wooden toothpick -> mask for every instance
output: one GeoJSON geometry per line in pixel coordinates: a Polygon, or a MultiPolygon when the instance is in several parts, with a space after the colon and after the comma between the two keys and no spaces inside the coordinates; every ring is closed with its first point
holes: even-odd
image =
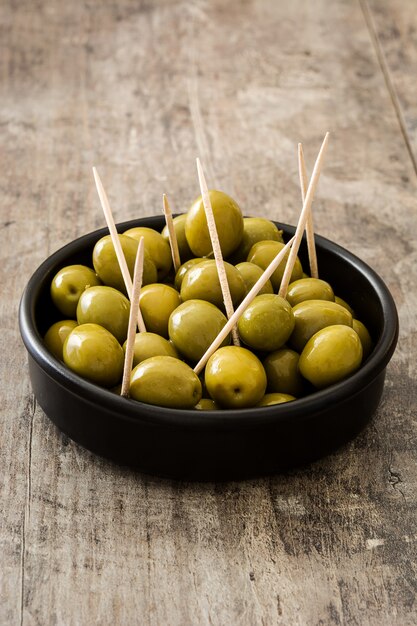
{"type": "MultiPolygon", "coordinates": [[[[311,278],[319,278],[318,269],[316,249],[315,244],[313,220],[313,210],[311,206],[306,223],[306,232],[310,271],[311,278]]],[[[299,174],[302,199],[303,205],[306,197],[308,181],[303,150],[301,142],[298,145],[298,154],[299,174]]]]}
{"type": "Polygon", "coordinates": [[[144,238],[141,236],[136,255],[133,282],[133,289],[131,301],[131,306],[129,316],[127,340],[124,364],[123,377],[121,391],[121,395],[125,397],[129,396],[130,380],[133,360],[137,321],[137,316],[136,312],[139,308],[139,299],[143,275],[144,249],[144,238]]]}
{"type": "Polygon", "coordinates": [[[166,223],[168,230],[169,241],[170,245],[173,262],[175,273],[177,272],[181,264],[177,238],[176,235],[171,209],[166,195],[163,193],[163,207],[165,218],[166,223]]]}
{"type": "Polygon", "coordinates": [[[254,285],[220,332],[209,347],[195,367],[194,372],[198,375],[204,367],[210,357],[219,347],[228,334],[235,325],[245,310],[265,284],[272,274],[278,267],[285,255],[292,245],[295,238],[294,236],[276,256],[267,267],[256,283],[254,285]]]}
{"type": "MultiPolygon", "coordinates": [[[[133,286],[132,281],[126,261],[115,224],[111,208],[109,203],[108,198],[96,168],[93,166],[93,173],[97,190],[104,215],[108,227],[119,265],[125,285],[126,291],[130,300],[132,299],[133,286]]],[[[146,329],[140,309],[138,307],[138,324],[140,332],[146,332],[146,329]]]]}
{"type": "MultiPolygon", "coordinates": [[[[222,254],[216,226],[213,212],[208,190],[201,164],[197,157],[197,168],[201,193],[205,212],[210,236],[216,264],[221,289],[227,317],[229,319],[233,316],[234,310],[228,282],[222,254]]],[[[240,343],[236,326],[232,326],[232,339],[235,346],[240,346],[240,343]]]]}
{"type": "Polygon", "coordinates": [[[282,297],[286,298],[289,283],[300,245],[305,228],[306,223],[320,175],[322,165],[326,148],[328,143],[329,133],[327,132],[324,139],[314,166],[312,176],[309,184],[296,230],[294,243],[291,249],[286,265],[278,294],[282,297]]]}

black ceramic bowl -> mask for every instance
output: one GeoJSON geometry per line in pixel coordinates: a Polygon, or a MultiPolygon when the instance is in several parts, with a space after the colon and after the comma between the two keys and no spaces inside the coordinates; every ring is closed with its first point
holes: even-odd
{"type": "MultiPolygon", "coordinates": [[[[366,424],[377,409],[383,389],[386,367],[396,346],[398,331],[398,319],[394,302],[385,284],[370,267],[341,247],[321,237],[316,237],[318,261],[321,277],[330,282],[337,295],[347,300],[372,334],[376,346],[359,371],[342,382],[293,402],[267,407],[238,410],[203,411],[168,409],[122,398],[81,378],[52,356],[45,347],[42,338],[49,326],[59,318],[49,294],[51,280],[57,271],[65,265],[80,263],[91,265],[91,254],[95,242],[109,231],[102,229],[77,239],[50,256],[36,271],[25,288],[20,307],[20,327],[23,340],[29,354],[29,371],[33,390],[40,405],[51,420],[73,440],[95,453],[144,472],[169,477],[194,480],[238,479],[270,474],[311,461],[329,453],[355,436],[366,424]]],[[[119,232],[140,225],[162,230],[163,217],[152,217],[119,224],[119,232]]],[[[286,237],[294,233],[294,227],[278,224],[286,237]]],[[[306,247],[304,241],[299,256],[307,267],[306,247]]]]}

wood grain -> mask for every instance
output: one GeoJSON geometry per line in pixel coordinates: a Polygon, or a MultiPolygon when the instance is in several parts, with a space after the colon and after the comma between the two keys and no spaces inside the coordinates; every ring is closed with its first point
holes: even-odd
{"type": "MultiPolygon", "coordinates": [[[[25,0],[0,5],[1,138],[0,266],[2,338],[0,427],[1,517],[0,624],[135,624],[271,624],[288,625],[345,624],[410,626],[416,623],[416,458],[417,246],[415,223],[416,176],[360,3],[294,0],[290,3],[255,0],[235,2],[135,1],[58,3],[25,0]],[[333,134],[314,206],[316,231],[343,244],[372,265],[385,280],[397,302],[401,325],[400,342],[388,370],[384,398],[372,424],[353,442],[329,458],[283,475],[249,482],[205,485],[171,482],[136,474],[93,456],[60,434],[36,405],[29,387],[25,354],[17,329],[17,308],[21,292],[32,271],[51,252],[79,235],[104,225],[90,170],[94,163],[102,172],[116,220],[159,213],[161,193],[167,193],[176,209],[184,211],[199,192],[194,165],[196,155],[206,164],[208,183],[234,195],[246,213],[294,223],[300,211],[296,142],[303,141],[307,162],[312,163],[326,129],[333,134]]],[[[390,15],[384,9],[376,18],[383,29],[390,15]]]]}

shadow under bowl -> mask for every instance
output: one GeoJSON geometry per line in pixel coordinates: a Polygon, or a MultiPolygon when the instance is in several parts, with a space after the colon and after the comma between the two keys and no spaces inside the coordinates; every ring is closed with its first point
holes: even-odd
{"type": "MultiPolygon", "coordinates": [[[[42,338],[51,324],[62,317],[51,302],[50,283],[57,271],[67,265],[80,263],[91,266],[92,249],[97,240],[109,232],[102,228],[73,241],[56,252],[43,262],[30,279],[22,296],[19,314],[20,330],[28,354],[30,379],[36,399],[48,417],[69,437],[94,453],[143,472],[171,478],[191,480],[226,480],[247,478],[271,474],[310,462],[328,454],[357,435],[375,413],[381,398],[387,365],[395,349],[398,335],[398,317],[393,298],[381,278],[364,262],[338,245],[317,235],[316,244],[320,277],[330,282],[336,294],[350,303],[359,318],[370,330],[375,346],[370,356],[357,372],[342,382],[292,402],[268,407],[234,410],[204,411],[170,409],[146,404],[120,397],[81,378],[52,356],[46,348],[42,338]]],[[[157,216],[118,224],[119,233],[135,226],[145,226],[161,231],[164,225],[164,218],[157,216]]],[[[294,227],[277,223],[287,239],[294,233],[294,227]]],[[[304,266],[308,266],[306,246],[304,240],[299,255],[304,266]]]]}

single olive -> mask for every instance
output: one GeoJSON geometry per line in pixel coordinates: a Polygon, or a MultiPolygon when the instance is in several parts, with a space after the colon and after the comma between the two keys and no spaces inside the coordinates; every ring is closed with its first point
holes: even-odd
{"type": "MultiPolygon", "coordinates": [[[[246,288],[248,293],[254,285],[263,274],[263,270],[257,265],[253,263],[246,262],[242,262],[235,266],[240,273],[245,283],[246,288]]],[[[274,292],[271,281],[268,279],[265,284],[258,293],[258,295],[267,294],[273,294],[274,292]]]]}
{"type": "Polygon", "coordinates": [[[260,241],[270,240],[283,242],[282,231],[278,229],[276,225],[271,221],[265,218],[259,217],[249,217],[247,218],[243,218],[243,234],[241,242],[239,246],[232,256],[230,260],[231,263],[236,264],[246,260],[251,249],[254,244],[260,241]]]}
{"type": "Polygon", "coordinates": [[[141,289],[139,303],[146,329],[150,332],[156,333],[166,338],[168,337],[168,323],[171,313],[180,305],[181,301],[180,295],[174,288],[164,284],[158,283],[154,283],[146,286],[141,289]]]}
{"type": "MultiPolygon", "coordinates": [[[[260,241],[251,247],[246,261],[254,263],[263,269],[266,269],[271,262],[284,247],[283,243],[276,241],[260,241]]],[[[289,252],[287,252],[282,261],[272,275],[270,279],[275,291],[278,291],[280,286],[289,254],[289,252]]],[[[303,272],[301,262],[297,256],[290,279],[290,283],[301,278],[303,272]]]]}
{"type": "Polygon", "coordinates": [[[210,395],[219,406],[227,408],[243,408],[255,406],[262,398],[265,392],[267,381],[265,372],[261,362],[254,354],[245,348],[234,346],[228,346],[219,349],[211,356],[206,365],[205,372],[205,384],[210,395]]]}
{"type": "Polygon", "coordinates": [[[264,359],[263,364],[267,377],[268,384],[267,387],[269,392],[274,392],[288,394],[298,397],[302,396],[304,392],[304,382],[302,377],[299,372],[299,354],[293,350],[285,347],[271,353],[264,359]]]}
{"type": "Polygon", "coordinates": [[[317,388],[321,389],[344,379],[359,368],[362,360],[362,345],[358,335],[351,327],[344,325],[332,325],[324,328],[315,333],[308,341],[301,354],[299,363],[300,373],[317,388]]]}
{"type": "Polygon", "coordinates": [[[60,312],[69,317],[75,318],[78,301],[83,291],[87,288],[92,286],[101,285],[101,281],[93,269],[83,265],[72,265],[63,268],[55,275],[52,281],[50,290],[51,296],[53,302],[60,312]]]}
{"type": "MultiPolygon", "coordinates": [[[[180,259],[181,263],[185,263],[187,260],[191,259],[194,255],[189,246],[186,238],[185,231],[185,225],[187,217],[186,213],[173,217],[173,223],[178,245],[180,259]]],[[[169,237],[168,228],[169,227],[165,226],[161,233],[162,237],[169,243],[169,237]]]]}
{"type": "Polygon", "coordinates": [[[239,334],[244,343],[257,350],[269,351],[273,351],[283,346],[290,336],[294,327],[294,317],[290,304],[283,298],[274,294],[264,294],[255,297],[252,302],[248,305],[238,322],[238,328],[239,334]]]}
{"type": "MultiPolygon", "coordinates": [[[[117,289],[126,295],[126,290],[124,281],[110,235],[107,235],[100,239],[96,244],[93,251],[93,265],[98,275],[105,285],[113,287],[117,289]]],[[[131,277],[133,277],[134,266],[139,242],[135,239],[125,235],[118,235],[129,271],[131,277]]],[[[157,271],[155,265],[145,250],[144,259],[142,285],[157,282],[157,271]]]]}
{"type": "Polygon", "coordinates": [[[319,330],[327,326],[343,324],[352,327],[352,317],[348,310],[335,302],[331,302],[323,300],[309,300],[300,303],[293,307],[293,311],[295,322],[294,329],[290,338],[289,342],[294,349],[300,353],[303,349],[309,339],[319,330]]]}
{"type": "MultiPolygon", "coordinates": [[[[198,362],[203,355],[225,325],[227,320],[224,314],[214,305],[209,302],[202,300],[188,300],[180,305],[171,315],[169,321],[169,337],[178,351],[186,358],[193,362],[198,362]]],[[[230,342],[230,335],[228,335],[221,345],[228,345],[230,342]]]]}
{"type": "Polygon", "coordinates": [[[189,366],[181,360],[168,356],[155,356],[139,363],[133,370],[131,376],[130,395],[133,399],[150,404],[171,408],[184,409],[194,408],[201,398],[202,389],[199,378],[189,366]]]}
{"type": "Polygon", "coordinates": [[[282,393],[269,393],[265,394],[261,401],[256,405],[257,407],[270,406],[277,404],[285,403],[297,399],[293,395],[282,393]]]}
{"type": "Polygon", "coordinates": [[[161,281],[168,273],[172,265],[172,259],[171,250],[168,242],[164,239],[160,233],[153,229],[146,227],[135,227],[124,232],[124,235],[134,238],[139,242],[142,236],[144,239],[144,244],[145,250],[154,264],[157,270],[158,281],[161,281]]]}
{"type": "Polygon", "coordinates": [[[197,410],[218,410],[219,408],[215,401],[211,399],[207,398],[201,398],[194,408],[197,410]]]}
{"type": "Polygon", "coordinates": [[[345,308],[351,313],[352,317],[354,317],[354,311],[353,309],[345,300],[338,296],[335,296],[335,302],[341,306],[345,308]]]}
{"type": "Polygon", "coordinates": [[[68,336],[63,347],[63,356],[65,364],[72,370],[84,378],[104,387],[113,387],[119,382],[122,376],[124,360],[124,352],[116,338],[106,329],[96,324],[90,323],[77,326],[68,336]]]}
{"type": "Polygon", "coordinates": [[[208,259],[199,257],[197,258],[192,258],[182,264],[179,268],[175,276],[175,280],[174,284],[175,288],[179,291],[181,290],[182,281],[186,273],[190,268],[199,263],[208,259]]]}
{"type": "Polygon", "coordinates": [[[73,320],[62,320],[53,324],[48,330],[44,337],[44,341],[49,351],[59,360],[63,360],[63,346],[68,335],[78,324],[73,320]]]}
{"type": "Polygon", "coordinates": [[[124,342],[127,336],[130,308],[130,302],[121,292],[111,287],[103,286],[97,286],[85,290],[79,300],[77,308],[77,318],[78,324],[94,323],[106,328],[120,343],[124,342]]]}
{"type": "MultiPolygon", "coordinates": [[[[183,301],[194,299],[206,300],[220,308],[224,309],[224,305],[223,296],[220,284],[216,262],[209,259],[195,265],[188,270],[185,274],[182,281],[180,294],[183,301]]],[[[231,264],[225,262],[224,265],[233,305],[236,306],[242,301],[247,292],[245,283],[239,271],[231,264]]]]}
{"type": "MultiPolygon", "coordinates": [[[[228,195],[220,191],[210,190],[209,194],[223,258],[230,256],[239,245],[243,235],[243,219],[241,211],[236,202],[228,195]]],[[[207,220],[201,195],[193,204],[188,211],[185,226],[186,237],[190,248],[195,256],[207,256],[212,250],[212,245],[207,224],[207,220]]]]}
{"type": "Polygon", "coordinates": [[[323,280],[316,278],[302,278],[293,282],[289,285],[286,297],[289,303],[293,306],[307,300],[320,300],[333,301],[334,303],[335,298],[333,290],[330,284],[323,280]]]}
{"type": "Polygon", "coordinates": [[[371,352],[373,348],[373,342],[370,333],[366,327],[361,321],[354,318],[352,322],[352,328],[356,331],[360,338],[363,350],[363,361],[367,358],[371,352]]]}
{"type": "MultiPolygon", "coordinates": [[[[172,342],[157,334],[152,332],[141,332],[136,334],[134,343],[133,366],[137,365],[141,362],[149,358],[156,356],[170,356],[175,358],[179,358],[178,353],[172,342]]],[[[126,351],[127,340],[123,345],[123,350],[126,351]]]]}

